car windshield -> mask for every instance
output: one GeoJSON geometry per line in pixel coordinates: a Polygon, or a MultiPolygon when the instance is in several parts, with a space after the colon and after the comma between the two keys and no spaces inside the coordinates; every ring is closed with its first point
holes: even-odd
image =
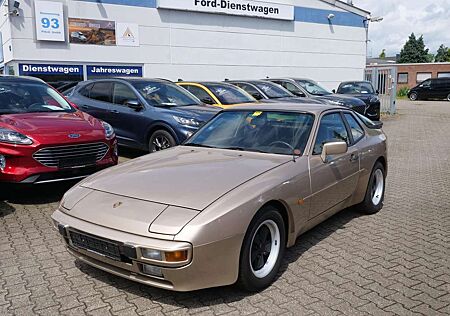
{"type": "Polygon", "coordinates": [[[253,84],[256,86],[266,94],[270,99],[283,98],[293,97],[295,95],[293,95],[288,91],[280,86],[274,83],[268,82],[254,82],[253,84]]]}
{"type": "Polygon", "coordinates": [[[345,83],[340,85],[338,89],[337,93],[344,94],[373,94],[375,93],[371,83],[367,82],[352,82],[348,83],[345,83]]]}
{"type": "Polygon", "coordinates": [[[184,145],[188,146],[227,149],[233,150],[288,155],[302,155],[305,149],[312,127],[315,118],[312,114],[292,112],[270,111],[255,111],[237,110],[235,111],[225,111],[217,115],[188,140],[184,145]]]}
{"type": "Polygon", "coordinates": [[[322,87],[317,83],[311,80],[295,80],[297,83],[309,93],[313,95],[321,96],[326,95],[332,94],[331,92],[322,87]]]}
{"type": "Polygon", "coordinates": [[[131,82],[131,83],[145,99],[151,106],[164,107],[188,106],[193,105],[200,105],[202,102],[190,93],[174,84],[161,82],[141,81],[131,82]]]}
{"type": "Polygon", "coordinates": [[[27,113],[50,112],[75,112],[76,110],[57,92],[46,84],[38,82],[0,82],[0,114],[14,114],[27,113]]]}
{"type": "Polygon", "coordinates": [[[243,103],[253,103],[258,101],[243,90],[237,87],[227,84],[204,84],[219,100],[223,105],[227,105],[243,103]]]}

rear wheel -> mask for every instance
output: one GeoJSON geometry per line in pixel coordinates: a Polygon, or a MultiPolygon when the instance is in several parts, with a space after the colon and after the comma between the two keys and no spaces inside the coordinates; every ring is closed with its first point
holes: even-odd
{"type": "Polygon", "coordinates": [[[378,161],[375,165],[370,176],[368,185],[364,201],[360,204],[356,206],[357,209],[366,214],[374,214],[381,210],[383,206],[385,189],[385,170],[383,165],[378,161]]]}
{"type": "Polygon", "coordinates": [[[447,96],[447,101],[450,101],[450,92],[447,96]]]}
{"type": "Polygon", "coordinates": [[[172,147],[176,146],[176,142],[173,136],[168,132],[164,130],[158,130],[154,132],[150,138],[149,143],[149,152],[151,153],[163,150],[172,147]]]}
{"type": "Polygon", "coordinates": [[[415,101],[418,100],[418,94],[416,92],[412,92],[409,97],[409,98],[411,101],[415,101]]]}
{"type": "Polygon", "coordinates": [[[258,213],[252,221],[246,233],[241,251],[239,273],[238,285],[245,290],[250,291],[258,291],[263,289],[270,285],[274,280],[279,270],[284,252],[286,243],[285,223],[280,213],[274,207],[265,207],[258,213]]]}

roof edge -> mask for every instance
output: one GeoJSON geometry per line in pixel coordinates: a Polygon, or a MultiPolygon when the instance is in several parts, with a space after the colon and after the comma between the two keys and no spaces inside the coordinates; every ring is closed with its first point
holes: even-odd
{"type": "Polygon", "coordinates": [[[352,5],[350,5],[342,1],[336,0],[319,0],[321,1],[345,10],[349,12],[351,12],[364,17],[365,19],[369,14],[370,16],[371,12],[352,5]]]}

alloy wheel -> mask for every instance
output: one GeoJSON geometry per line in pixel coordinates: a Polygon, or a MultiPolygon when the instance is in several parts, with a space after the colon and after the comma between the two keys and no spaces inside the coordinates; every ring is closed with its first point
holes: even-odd
{"type": "Polygon", "coordinates": [[[414,92],[410,94],[410,100],[412,101],[416,101],[418,97],[417,93],[414,92]]]}
{"type": "Polygon", "coordinates": [[[155,137],[152,142],[152,152],[155,152],[170,148],[171,146],[170,140],[166,137],[162,135],[159,135],[155,137]]]}
{"type": "Polygon", "coordinates": [[[281,249],[280,232],[278,225],[272,220],[265,220],[257,229],[252,239],[249,258],[251,270],[257,278],[263,278],[270,274],[276,264],[281,249]]]}
{"type": "Polygon", "coordinates": [[[372,202],[375,206],[378,205],[381,201],[383,195],[384,185],[384,176],[382,170],[378,169],[375,172],[371,189],[371,194],[372,202]]]}

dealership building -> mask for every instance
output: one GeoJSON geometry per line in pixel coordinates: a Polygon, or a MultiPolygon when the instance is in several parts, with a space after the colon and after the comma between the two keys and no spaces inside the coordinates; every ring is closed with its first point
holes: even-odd
{"type": "Polygon", "coordinates": [[[346,2],[334,0],[276,0],[258,1],[236,0],[62,0],[48,1],[4,0],[0,16],[0,27],[2,46],[2,58],[1,71],[6,74],[37,76],[49,82],[78,80],[116,76],[198,80],[251,79],[280,76],[290,76],[312,78],[332,90],[343,80],[359,80],[364,77],[369,13],[346,2]]]}

